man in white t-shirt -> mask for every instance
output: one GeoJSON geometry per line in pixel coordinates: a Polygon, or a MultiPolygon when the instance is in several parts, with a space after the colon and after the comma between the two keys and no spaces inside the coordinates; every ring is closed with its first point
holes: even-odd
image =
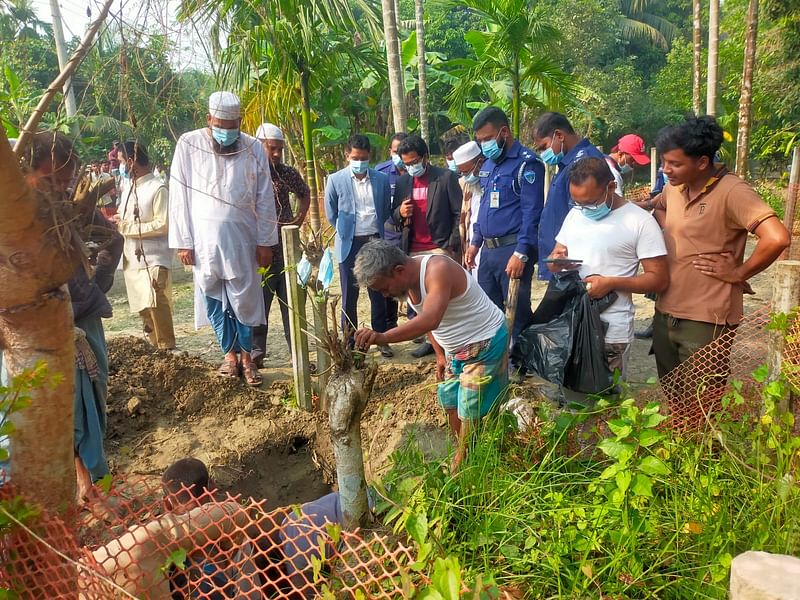
{"type": "MultiPolygon", "coordinates": [[[[579,267],[589,295],[593,298],[600,298],[614,290],[619,298],[599,316],[608,326],[605,338],[607,360],[611,371],[618,370],[624,379],[631,343],[634,336],[634,321],[635,311],[632,299],[632,293],[661,293],[669,286],[669,277],[664,239],[658,224],[648,212],[628,202],[616,193],[613,175],[604,159],[589,157],[576,161],[569,173],[569,187],[573,206],[556,237],[556,245],[550,258],[571,258],[582,263],[567,267],[579,267]],[[644,272],[639,272],[640,263],[644,272]]],[[[564,267],[551,265],[550,270],[556,270],[564,267]]]]}

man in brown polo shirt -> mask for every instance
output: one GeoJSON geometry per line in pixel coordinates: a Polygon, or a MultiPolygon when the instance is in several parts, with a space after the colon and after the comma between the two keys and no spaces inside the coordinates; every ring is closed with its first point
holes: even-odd
{"type": "MultiPolygon", "coordinates": [[[[723,131],[712,116],[688,117],[685,122],[661,131],[656,142],[669,183],[653,202],[656,217],[662,226],[668,254],[670,286],[657,300],[654,322],[653,344],[659,377],[663,377],[697,350],[740,323],[743,311],[743,293],[750,290],[748,280],[774,262],[790,242],[789,234],[773,211],[748,184],[712,160],[723,142],[723,131]],[[751,257],[743,260],[748,232],[759,238],[751,257]]],[[[722,349],[716,373],[727,373],[727,352],[722,349]]],[[[686,391],[695,395],[698,389],[694,388],[686,391]]]]}

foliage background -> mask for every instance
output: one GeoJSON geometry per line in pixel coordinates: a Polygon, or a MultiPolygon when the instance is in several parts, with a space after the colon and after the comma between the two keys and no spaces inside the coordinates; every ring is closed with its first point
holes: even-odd
{"type": "MultiPolygon", "coordinates": [[[[157,161],[167,163],[180,133],[203,124],[207,94],[223,85],[239,90],[249,105],[248,127],[268,118],[279,120],[290,136],[290,159],[303,163],[299,83],[274,68],[280,47],[262,39],[258,52],[247,52],[242,34],[244,25],[251,27],[254,13],[279,15],[287,0],[252,3],[248,0],[215,0],[198,4],[212,12],[200,14],[186,9],[182,22],[164,27],[141,15],[115,14],[74,79],[80,114],[69,122],[60,103],[45,117],[45,126],[79,129],[86,159],[102,156],[112,140],[137,135],[153,148],[157,161]],[[175,44],[174,31],[195,29],[204,23],[203,46],[188,51],[211,57],[205,67],[186,59],[186,49],[175,44]],[[209,22],[208,15],[224,13],[231,18],[209,22]]],[[[659,129],[691,111],[691,3],[687,0],[505,0],[491,4],[532,15],[536,22],[553,28],[556,34],[532,41],[537,59],[548,59],[565,74],[564,83],[578,92],[558,100],[580,131],[608,150],[620,135],[635,131],[651,145],[659,129]]],[[[384,44],[380,27],[356,25],[356,29],[326,27],[304,42],[318,47],[319,63],[311,66],[315,83],[311,99],[313,141],[324,169],[333,169],[341,160],[339,146],[353,130],[370,133],[379,147],[392,133],[384,44]]],[[[762,6],[754,88],[754,120],[751,155],[758,175],[785,175],[790,146],[798,140],[800,112],[800,0],[764,0],[762,6]]],[[[428,0],[425,5],[432,146],[437,153],[442,135],[485,105],[494,102],[510,110],[510,96],[501,81],[485,89],[466,80],[465,60],[485,65],[486,56],[477,56],[470,32],[490,33],[490,25],[475,8],[481,1],[428,0]],[[467,115],[454,106],[454,88],[469,88],[467,115]]],[[[0,0],[0,113],[7,132],[12,136],[58,70],[51,27],[40,19],[29,0],[0,0]]],[[[735,136],[743,57],[747,0],[727,0],[722,6],[719,117],[728,132],[735,136]]],[[[410,129],[417,128],[414,0],[399,0],[400,33],[410,129]]],[[[367,23],[381,12],[377,0],[324,0],[332,11],[345,7],[356,15],[356,23],[367,23]]],[[[526,128],[552,100],[522,93],[522,141],[530,141],[526,128]]],[[[145,4],[158,13],[158,5],[152,1],[145,4]]],[[[385,154],[382,147],[375,154],[376,161],[385,154]]]]}

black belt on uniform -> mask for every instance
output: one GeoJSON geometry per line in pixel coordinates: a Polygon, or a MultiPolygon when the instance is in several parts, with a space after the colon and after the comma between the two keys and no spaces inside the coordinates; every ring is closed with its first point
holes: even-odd
{"type": "Polygon", "coordinates": [[[379,239],[379,238],[378,234],[369,234],[371,235],[354,236],[353,239],[354,241],[363,242],[367,242],[375,239],[379,239]]]}
{"type": "Polygon", "coordinates": [[[483,239],[485,247],[492,249],[508,246],[517,243],[518,235],[515,233],[496,238],[485,238],[483,239]]]}

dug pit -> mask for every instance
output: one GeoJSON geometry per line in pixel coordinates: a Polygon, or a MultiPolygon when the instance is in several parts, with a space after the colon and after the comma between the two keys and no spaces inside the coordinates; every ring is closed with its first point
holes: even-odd
{"type": "MultiPolygon", "coordinates": [[[[192,455],[208,464],[214,481],[221,487],[243,495],[266,499],[270,507],[308,501],[329,492],[335,484],[335,467],[326,418],[318,413],[309,413],[293,408],[291,382],[285,374],[263,370],[266,382],[260,389],[249,388],[240,381],[218,377],[213,366],[198,358],[155,351],[145,341],[134,338],[116,338],[109,341],[110,378],[109,383],[107,451],[112,469],[119,476],[138,475],[157,477],[175,460],[192,455]]],[[[368,480],[380,476],[390,465],[390,454],[409,437],[417,440],[431,460],[445,460],[450,444],[443,411],[436,404],[432,362],[381,369],[362,419],[362,437],[368,480]]]]}

